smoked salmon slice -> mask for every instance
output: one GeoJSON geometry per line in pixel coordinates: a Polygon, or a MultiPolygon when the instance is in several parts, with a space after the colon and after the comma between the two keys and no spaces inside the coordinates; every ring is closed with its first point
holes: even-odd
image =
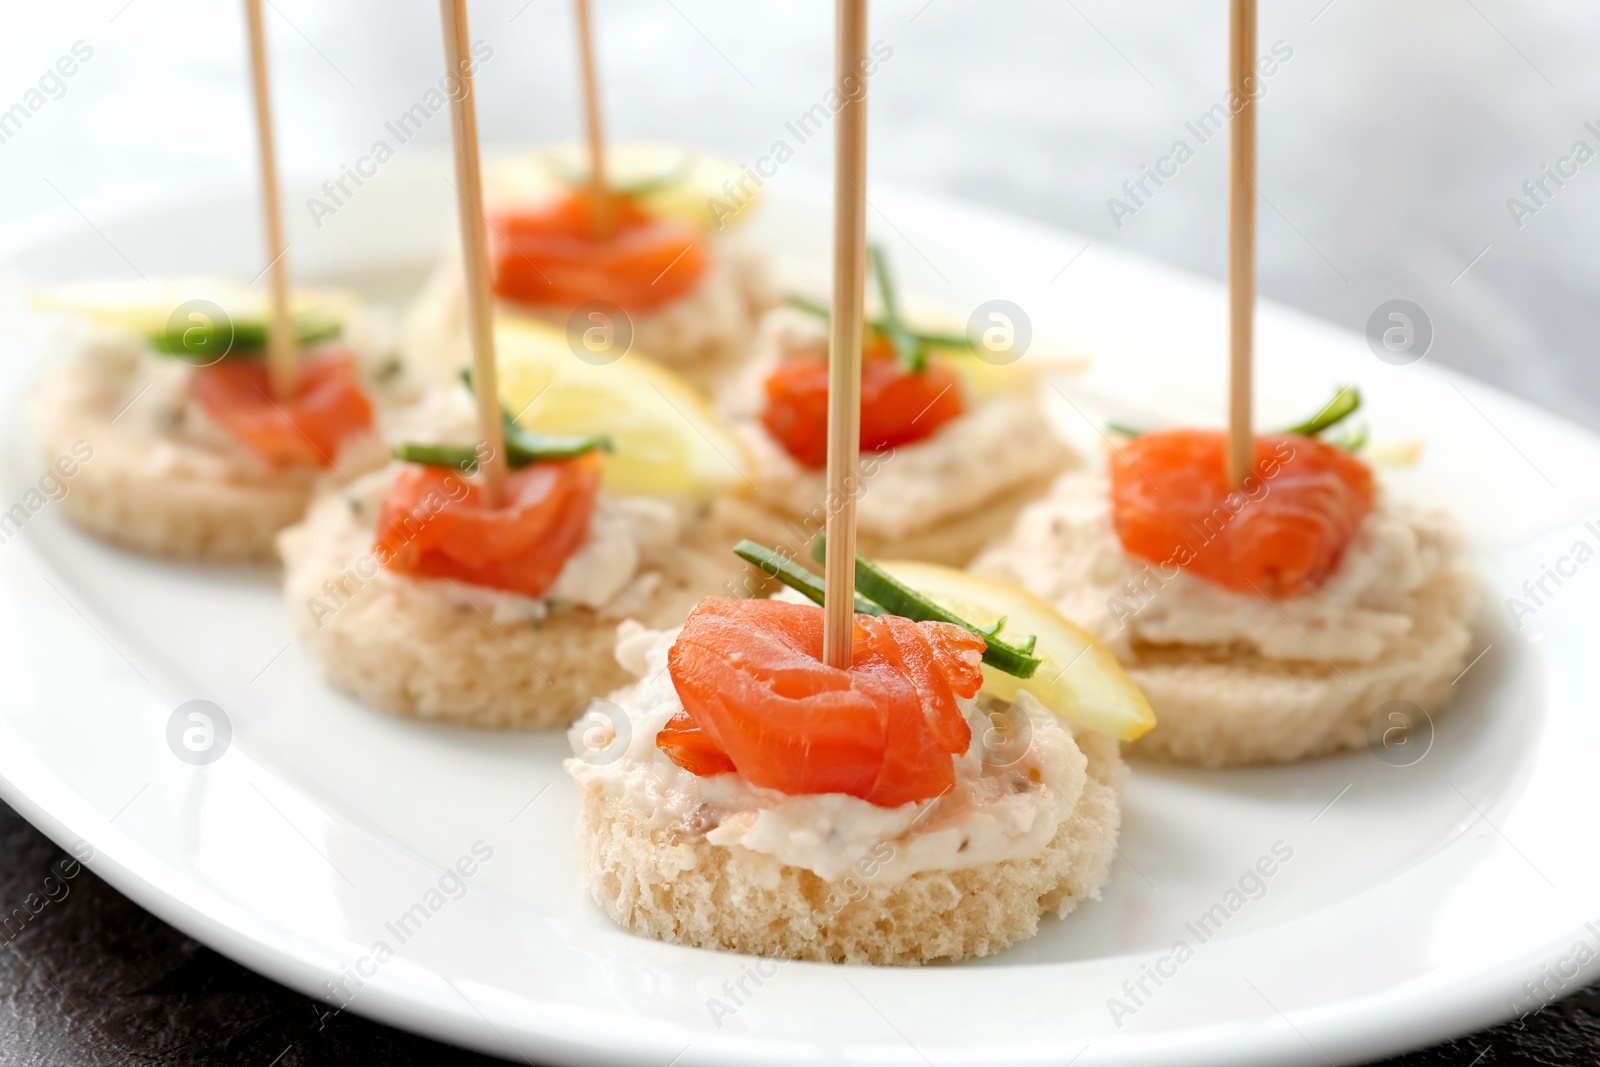
{"type": "Polygon", "coordinates": [[[600,483],[600,457],[592,452],[568,460],[537,463],[508,474],[502,506],[493,509],[483,506],[479,487],[448,468],[406,464],[397,475],[380,509],[375,549],[381,562],[392,570],[420,577],[447,578],[533,597],[543,596],[586,537],[600,483]]]}
{"type": "Polygon", "coordinates": [[[492,219],[494,288],[498,296],[520,303],[568,310],[589,301],[609,301],[629,312],[650,312],[687,294],[697,284],[709,265],[705,238],[699,230],[687,224],[652,217],[626,197],[614,196],[611,202],[612,233],[603,238],[594,232],[590,193],[577,192],[540,209],[502,212],[492,219]]]}
{"type": "Polygon", "coordinates": [[[708,597],[695,607],[668,656],[668,668],[683,709],[658,736],[657,744],[675,762],[698,775],[737,771],[752,783],[792,795],[841,792],[886,807],[937,797],[954,786],[954,756],[968,750],[971,729],[958,702],[975,697],[982,684],[982,638],[959,626],[887,616],[856,615],[853,667],[841,671],[822,662],[823,611],[815,605],[708,597]]]}
{"type": "MultiPolygon", "coordinates": [[[[860,446],[865,451],[879,451],[924,439],[964,412],[964,399],[955,371],[936,362],[917,372],[902,367],[887,339],[876,338],[864,352],[860,407],[860,446]]],[[[766,402],[760,419],[767,430],[801,464],[818,470],[826,466],[826,438],[828,395],[828,366],[822,360],[798,359],[783,362],[765,382],[766,402]]]]}
{"type": "Polygon", "coordinates": [[[1223,431],[1183,429],[1141,433],[1111,457],[1113,520],[1125,551],[1168,567],[1178,567],[1232,591],[1278,598],[1299,596],[1315,590],[1335,572],[1351,539],[1372,507],[1375,488],[1371,470],[1351,453],[1305,435],[1264,435],[1257,438],[1253,472],[1240,491],[1230,486],[1226,471],[1227,438],[1223,431]]]}
{"type": "Polygon", "coordinates": [[[738,769],[724,751],[685,712],[679,711],[657,734],[657,745],[679,766],[698,776],[707,776],[734,772],[738,769]]]}
{"type": "Polygon", "coordinates": [[[232,358],[195,369],[190,383],[193,396],[209,417],[263,459],[276,466],[331,467],[345,440],[372,427],[373,407],[363,391],[353,357],[347,351],[336,349],[305,357],[293,397],[273,397],[265,360],[245,357],[232,358]]]}

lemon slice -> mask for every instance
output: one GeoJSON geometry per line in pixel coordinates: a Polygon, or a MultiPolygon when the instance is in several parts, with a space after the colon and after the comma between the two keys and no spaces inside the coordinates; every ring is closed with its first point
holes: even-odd
{"type": "Polygon", "coordinates": [[[1059,351],[1035,351],[1027,353],[1024,358],[1010,363],[990,363],[968,350],[949,349],[933,346],[932,359],[947,365],[958,374],[969,396],[981,400],[1038,389],[1041,376],[1056,374],[1075,374],[1086,370],[1090,361],[1085,357],[1059,351]]]}
{"type": "Polygon", "coordinates": [[[1417,439],[1402,439],[1390,441],[1378,441],[1368,444],[1363,454],[1373,465],[1391,468],[1400,468],[1412,466],[1419,462],[1423,451],[1423,443],[1417,439]]]}
{"type": "Polygon", "coordinates": [[[684,495],[703,498],[742,492],[747,488],[749,461],[739,440],[686,381],[642,356],[630,353],[611,363],[595,364],[579,359],[569,347],[566,332],[540,321],[503,314],[495,323],[500,399],[522,427],[552,434],[605,434],[613,440],[614,450],[603,459],[606,487],[630,495],[684,495]]]}
{"type": "MultiPolygon", "coordinates": [[[[619,189],[666,176],[681,177],[636,199],[647,212],[713,231],[746,221],[761,198],[754,173],[736,161],[669,141],[607,141],[607,181],[619,189]]],[[[485,175],[487,198],[499,206],[544,202],[569,190],[574,177],[588,173],[587,148],[576,143],[557,143],[506,156],[491,164],[485,175]]]]}
{"type": "Polygon", "coordinates": [[[1007,621],[999,637],[1017,643],[1032,635],[1038,637],[1033,653],[1043,661],[1031,679],[1019,679],[984,664],[984,690],[1008,701],[1024,689],[1075,728],[1095,731],[1130,742],[1154,727],[1156,720],[1148,700],[1113,657],[1091,634],[1067,620],[1047,603],[1019,589],[939,565],[905,561],[878,562],[891,575],[948,610],[981,627],[990,627],[1003,616],[1007,621]]]}
{"type": "Polygon", "coordinates": [[[930,358],[935,362],[945,365],[956,373],[967,395],[980,402],[1004,395],[1011,395],[1036,389],[1038,382],[1038,375],[1032,366],[1019,363],[1004,365],[990,364],[970,354],[935,348],[930,358]]]}
{"type": "MultiPolygon", "coordinates": [[[[196,278],[130,282],[88,282],[53,288],[36,294],[32,303],[43,310],[76,312],[104,325],[149,337],[182,330],[203,319],[209,327],[218,308],[237,331],[251,328],[260,333],[269,317],[267,289],[219,279],[196,278]]],[[[361,303],[353,293],[333,290],[298,290],[291,295],[291,313],[300,323],[342,323],[356,314],[361,303]]]]}

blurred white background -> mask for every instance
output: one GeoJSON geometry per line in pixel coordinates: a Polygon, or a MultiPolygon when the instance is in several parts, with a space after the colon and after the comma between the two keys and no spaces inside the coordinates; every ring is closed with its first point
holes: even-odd
{"type": "MultiPolygon", "coordinates": [[[[1528,5],[1496,0],[1262,0],[1261,48],[1280,42],[1293,54],[1267,82],[1262,114],[1260,292],[1359,331],[1378,304],[1399,297],[1420,303],[1435,323],[1433,358],[1592,425],[1600,421],[1600,364],[1591,355],[1600,306],[1592,297],[1600,274],[1600,159],[1531,200],[1521,188],[1584,142],[1600,153],[1600,6],[1568,0],[1528,5]],[[1516,195],[1537,212],[1515,220],[1506,201],[1516,195]]],[[[1120,246],[1220,279],[1223,265],[1225,146],[1215,139],[1118,226],[1106,202],[1170,148],[1225,90],[1224,0],[1117,3],[1112,0],[879,0],[871,34],[894,51],[872,82],[873,178],[949,193],[1081,232],[1094,248],[1120,246]]],[[[0,228],[109,195],[171,195],[254,178],[241,13],[238,0],[74,0],[69,4],[9,4],[0,49],[0,113],[22,102],[28,114],[0,128],[0,228]],[[76,46],[93,51],[69,79],[45,76],[76,46]]],[[[611,133],[687,140],[753,163],[829,87],[832,5],[818,0],[595,0],[604,98],[611,133]]],[[[283,167],[296,176],[337,177],[440,77],[438,5],[426,0],[268,0],[283,167]]],[[[578,135],[577,81],[569,0],[474,0],[472,33],[495,49],[480,75],[484,138],[504,144],[578,135]]],[[[821,173],[829,166],[830,138],[814,138],[782,173],[821,173]]],[[[447,122],[432,121],[416,143],[447,144],[447,122]]]]}

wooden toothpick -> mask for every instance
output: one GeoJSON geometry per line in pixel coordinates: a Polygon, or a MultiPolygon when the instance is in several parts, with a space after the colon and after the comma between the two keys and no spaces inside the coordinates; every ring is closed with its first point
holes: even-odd
{"type": "Polygon", "coordinates": [[[865,67],[867,47],[867,0],[836,0],[836,90],[843,105],[836,118],[836,168],[834,194],[834,261],[829,368],[825,580],[824,663],[846,670],[852,665],[855,588],[856,518],[859,460],[860,392],[864,332],[866,135],[867,123],[865,67]]]}
{"type": "Polygon", "coordinates": [[[610,235],[612,226],[610,201],[606,185],[604,155],[604,144],[589,4],[588,0],[575,0],[585,109],[586,130],[590,166],[591,206],[593,222],[597,236],[606,237],[610,235]]]}
{"type": "Polygon", "coordinates": [[[276,396],[282,398],[293,396],[299,375],[298,345],[290,307],[290,285],[273,126],[262,0],[246,0],[249,49],[257,134],[259,163],[269,277],[269,323],[266,352],[270,386],[276,396]]]}
{"type": "Polygon", "coordinates": [[[483,501],[488,508],[498,507],[502,503],[507,469],[497,381],[492,299],[485,218],[481,210],[482,186],[466,5],[466,0],[440,0],[446,61],[450,72],[458,79],[459,90],[450,98],[459,222],[465,271],[469,329],[474,371],[474,387],[480,435],[485,447],[478,466],[482,479],[483,501]]]}
{"type": "Polygon", "coordinates": [[[1254,460],[1253,421],[1253,317],[1255,293],[1256,109],[1254,68],[1257,44],[1257,0],[1230,0],[1230,86],[1243,103],[1233,119],[1230,133],[1228,274],[1230,303],[1230,369],[1228,475],[1231,484],[1238,488],[1250,473],[1254,460]]]}

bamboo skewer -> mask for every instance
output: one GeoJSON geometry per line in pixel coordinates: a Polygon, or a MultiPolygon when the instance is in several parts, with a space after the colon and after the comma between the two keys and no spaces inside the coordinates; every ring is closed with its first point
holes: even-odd
{"type": "Polygon", "coordinates": [[[867,125],[865,67],[867,47],[867,0],[836,0],[836,90],[844,103],[836,118],[836,168],[834,194],[834,252],[829,374],[825,580],[824,663],[846,670],[852,665],[854,622],[856,534],[856,500],[859,478],[860,387],[864,333],[866,133],[867,125]]]}
{"type": "Polygon", "coordinates": [[[440,0],[446,60],[450,71],[459,79],[460,90],[450,100],[459,220],[466,279],[469,330],[474,372],[474,387],[480,436],[485,447],[477,465],[482,477],[483,502],[490,509],[502,503],[507,469],[497,381],[491,285],[485,220],[479,207],[483,197],[467,17],[466,0],[440,0]]]}
{"type": "Polygon", "coordinates": [[[586,132],[590,166],[590,182],[594,230],[599,237],[609,237],[612,228],[611,205],[607,191],[603,133],[599,102],[598,82],[593,44],[589,0],[575,0],[585,111],[586,132]]]}
{"type": "Polygon", "coordinates": [[[1234,487],[1242,486],[1254,463],[1253,418],[1253,318],[1255,294],[1256,151],[1256,100],[1246,81],[1252,84],[1257,48],[1257,0],[1230,0],[1230,86],[1243,100],[1230,132],[1228,277],[1230,298],[1230,363],[1228,477],[1234,487]]]}
{"type": "Polygon", "coordinates": [[[279,398],[293,396],[299,374],[298,346],[290,308],[290,288],[272,113],[262,0],[246,0],[247,31],[256,122],[261,188],[267,251],[269,258],[269,324],[266,355],[271,390],[279,398]]]}

